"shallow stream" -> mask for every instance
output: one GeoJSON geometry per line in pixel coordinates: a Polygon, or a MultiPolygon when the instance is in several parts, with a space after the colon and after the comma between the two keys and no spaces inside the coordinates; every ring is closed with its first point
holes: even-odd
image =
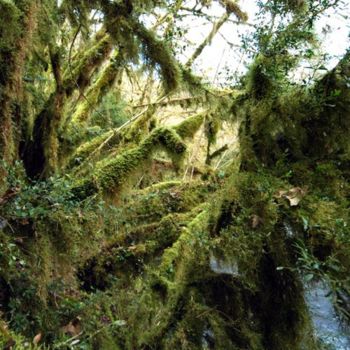
{"type": "MultiPolygon", "coordinates": [[[[321,343],[323,345],[323,349],[332,350],[350,350],[350,326],[342,323],[337,315],[332,302],[331,291],[325,282],[320,281],[309,283],[304,285],[305,291],[305,298],[312,322],[315,336],[321,343]]],[[[228,274],[235,277],[239,276],[238,266],[235,262],[222,258],[220,259],[211,254],[210,261],[210,267],[212,271],[218,274],[228,274]]]]}
{"type": "Polygon", "coordinates": [[[350,328],[342,323],[336,313],[331,298],[331,292],[327,284],[321,281],[317,281],[309,284],[305,286],[305,297],[307,305],[309,309],[316,337],[325,345],[325,349],[344,350],[350,350],[350,328]]]}

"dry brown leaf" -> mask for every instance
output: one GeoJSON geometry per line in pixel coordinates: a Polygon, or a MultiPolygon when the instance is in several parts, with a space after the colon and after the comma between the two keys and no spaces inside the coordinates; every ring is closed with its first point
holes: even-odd
{"type": "Polygon", "coordinates": [[[253,214],[255,215],[252,215],[252,228],[256,228],[257,227],[262,223],[262,219],[257,215],[253,214]]]}
{"type": "Polygon", "coordinates": [[[29,220],[27,219],[23,219],[19,222],[24,226],[30,224],[29,220]]]}
{"type": "Polygon", "coordinates": [[[0,205],[4,204],[5,203],[10,199],[16,195],[20,190],[20,188],[18,187],[14,187],[9,189],[4,193],[2,197],[0,197],[0,205]]]}
{"type": "Polygon", "coordinates": [[[174,192],[169,192],[169,193],[172,198],[176,198],[175,199],[180,197],[180,192],[178,191],[172,191],[174,192]]]}
{"type": "Polygon", "coordinates": [[[305,195],[306,195],[307,191],[307,190],[300,187],[294,187],[287,191],[281,190],[277,192],[276,197],[279,198],[284,198],[288,199],[290,206],[297,206],[305,195]]]}
{"type": "Polygon", "coordinates": [[[24,241],[23,237],[16,237],[14,240],[16,244],[22,245],[24,242],[24,241]]]}
{"type": "Polygon", "coordinates": [[[10,338],[6,343],[4,346],[3,350],[11,350],[15,349],[16,341],[14,339],[10,338]]]}
{"type": "Polygon", "coordinates": [[[42,333],[41,332],[37,334],[33,339],[33,344],[36,345],[41,341],[42,337],[42,333]]]}
{"type": "Polygon", "coordinates": [[[133,245],[128,247],[128,250],[131,252],[136,253],[134,254],[140,253],[144,253],[146,252],[146,248],[145,244],[136,244],[138,245],[133,245]]]}
{"type": "MultiPolygon", "coordinates": [[[[9,336],[8,326],[5,322],[1,320],[1,317],[0,319],[0,335],[5,336],[9,336]]],[[[0,310],[0,317],[2,316],[2,312],[0,310]]]]}
{"type": "Polygon", "coordinates": [[[66,334],[72,336],[76,336],[80,334],[81,332],[81,327],[80,320],[77,318],[67,324],[66,326],[62,327],[62,331],[66,334]]]}

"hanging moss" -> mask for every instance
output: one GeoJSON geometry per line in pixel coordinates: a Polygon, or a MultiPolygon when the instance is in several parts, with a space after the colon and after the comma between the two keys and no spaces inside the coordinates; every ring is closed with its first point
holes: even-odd
{"type": "Polygon", "coordinates": [[[270,95],[273,88],[273,81],[269,75],[268,68],[269,70],[269,64],[264,56],[260,55],[260,56],[256,58],[254,62],[251,66],[246,79],[246,88],[248,92],[252,94],[253,97],[257,99],[261,99],[270,95]]]}
{"type": "Polygon", "coordinates": [[[275,91],[276,81],[272,81],[264,67],[265,73],[261,76],[258,59],[254,64],[249,76],[247,90],[258,100],[254,103],[247,98],[239,113],[246,113],[246,126],[248,126],[254,152],[265,164],[273,165],[277,159],[292,162],[308,157],[321,158],[337,154],[345,158],[347,157],[349,146],[347,134],[349,127],[349,112],[347,102],[350,88],[346,85],[347,74],[342,62],[313,87],[308,89],[295,86],[282,86],[279,91],[275,91]],[[262,86],[262,95],[258,92],[262,86]]]}
{"type": "Polygon", "coordinates": [[[192,71],[191,71],[185,67],[182,66],[180,67],[181,71],[182,81],[184,86],[191,92],[194,93],[201,93],[205,92],[205,90],[202,81],[200,77],[194,75],[192,71]]]}
{"type": "Polygon", "coordinates": [[[156,108],[152,105],[146,112],[127,128],[125,130],[123,133],[123,137],[126,142],[130,142],[137,143],[141,141],[144,134],[147,134],[157,126],[155,115],[156,108]]]}
{"type": "Polygon", "coordinates": [[[133,28],[141,43],[143,52],[145,60],[151,64],[159,67],[162,76],[164,80],[164,85],[166,92],[176,89],[179,85],[180,81],[180,69],[173,55],[170,50],[167,46],[163,41],[156,37],[155,33],[147,29],[140,23],[134,21],[133,28]]]}
{"type": "Polygon", "coordinates": [[[207,115],[205,122],[205,130],[209,145],[214,144],[215,144],[216,140],[217,134],[218,133],[220,128],[220,124],[221,124],[218,116],[213,114],[209,114],[211,115],[207,115]]]}
{"type": "Polygon", "coordinates": [[[104,133],[95,137],[79,146],[75,152],[71,157],[67,167],[71,169],[75,165],[79,165],[92,155],[94,155],[91,160],[99,159],[101,155],[105,155],[108,151],[117,152],[118,147],[122,148],[126,143],[130,142],[134,144],[141,141],[143,135],[149,131],[148,125],[153,114],[152,110],[143,115],[143,116],[134,122],[126,126],[121,130],[115,129],[107,131],[104,133]]]}
{"type": "MultiPolygon", "coordinates": [[[[15,128],[17,125],[19,130],[23,114],[22,106],[23,100],[23,84],[22,77],[24,70],[27,56],[32,38],[33,32],[35,31],[37,14],[40,7],[35,1],[17,2],[15,6],[12,1],[0,1],[0,10],[5,19],[0,26],[0,65],[1,69],[0,86],[0,122],[1,126],[0,141],[0,150],[1,158],[7,162],[11,163],[16,159],[19,146],[19,139],[16,135],[20,131],[15,128]]],[[[0,187],[3,183],[0,179],[0,187]]]]}
{"type": "Polygon", "coordinates": [[[311,117],[306,118],[302,121],[302,125],[305,129],[308,137],[308,149],[306,151],[308,156],[324,157],[329,159],[336,155],[344,159],[349,159],[349,155],[350,145],[348,135],[350,128],[350,110],[348,102],[350,97],[350,88],[348,83],[350,75],[349,60],[350,54],[347,53],[334,69],[325,75],[320,81],[315,84],[312,94],[317,102],[318,107],[311,117]]]}

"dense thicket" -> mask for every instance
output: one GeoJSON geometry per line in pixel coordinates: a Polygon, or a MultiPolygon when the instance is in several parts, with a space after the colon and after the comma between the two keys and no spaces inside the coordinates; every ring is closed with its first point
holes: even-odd
{"type": "Polygon", "coordinates": [[[217,1],[226,13],[213,26],[212,31],[184,66],[177,59],[176,35],[182,10],[200,16],[212,1],[194,1],[189,10],[184,1],[106,1],[0,0],[0,345],[7,349],[37,348],[70,349],[320,349],[324,346],[313,335],[313,326],[305,303],[303,282],[318,278],[327,281],[340,317],[350,319],[349,197],[350,131],[350,63],[348,50],[332,70],[324,72],[308,83],[292,81],[289,74],[304,58],[316,55],[317,37],[314,31],[314,23],[328,8],[337,8],[341,2],[308,0],[296,1],[275,0],[258,2],[263,16],[272,16],[272,26],[256,26],[250,40],[256,51],[248,71],[235,86],[220,89],[204,82],[192,72],[191,66],[230,15],[238,24],[249,20],[237,2],[229,0],[217,1]],[[184,120],[161,120],[164,106],[188,115],[184,120]],[[235,127],[238,131],[238,141],[232,145],[220,144],[220,138],[233,139],[235,127]],[[125,89],[138,103],[126,102],[125,89]]]}

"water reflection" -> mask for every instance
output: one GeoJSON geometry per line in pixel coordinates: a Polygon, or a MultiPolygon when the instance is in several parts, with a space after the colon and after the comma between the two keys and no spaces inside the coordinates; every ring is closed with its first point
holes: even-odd
{"type": "Polygon", "coordinates": [[[239,274],[237,263],[228,259],[215,257],[216,256],[212,255],[210,257],[210,267],[213,272],[220,274],[228,274],[234,276],[238,276],[239,274]]]}

